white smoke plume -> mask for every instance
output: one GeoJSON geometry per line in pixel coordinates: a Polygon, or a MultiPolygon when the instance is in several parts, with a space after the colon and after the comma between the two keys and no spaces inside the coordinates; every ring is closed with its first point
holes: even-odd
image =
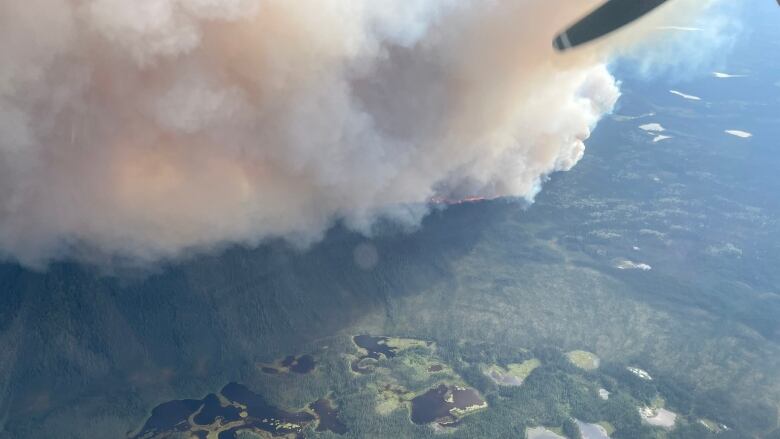
{"type": "Polygon", "coordinates": [[[0,2],[0,254],[38,267],[53,259],[78,256],[83,249],[138,261],[151,261],[228,243],[256,243],[270,237],[285,237],[301,243],[314,241],[337,219],[364,231],[381,215],[414,223],[425,213],[425,202],[437,197],[484,196],[534,197],[545,174],[572,168],[583,155],[583,143],[600,117],[613,107],[620,91],[604,64],[612,48],[603,43],[566,55],[555,54],[550,43],[554,34],[593,6],[589,1],[557,0],[29,0],[0,2]]]}

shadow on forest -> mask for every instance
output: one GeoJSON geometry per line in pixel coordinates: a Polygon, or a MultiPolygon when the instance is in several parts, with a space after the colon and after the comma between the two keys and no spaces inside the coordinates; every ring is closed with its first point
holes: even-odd
{"type": "Polygon", "coordinates": [[[6,292],[0,296],[0,329],[7,335],[12,327],[19,328],[12,364],[16,364],[3,405],[10,407],[9,416],[42,417],[57,407],[80,404],[89,395],[97,405],[108,394],[131,395],[144,405],[159,398],[159,388],[202,389],[236,379],[257,360],[274,358],[296,352],[296,348],[343,330],[368,313],[381,312],[390,296],[414,294],[438,282],[448,282],[451,262],[470,251],[487,229],[518,208],[517,202],[495,201],[451,206],[430,214],[418,230],[408,233],[385,223],[371,240],[338,226],[331,229],[323,241],[302,252],[278,241],[251,248],[233,247],[217,255],[200,256],[141,277],[105,276],[93,268],[71,263],[54,263],[46,272],[35,272],[10,264],[0,265],[0,284],[6,292]],[[356,253],[367,249],[374,255],[369,266],[356,259],[356,253]],[[43,397],[46,404],[35,403],[43,397]]]}

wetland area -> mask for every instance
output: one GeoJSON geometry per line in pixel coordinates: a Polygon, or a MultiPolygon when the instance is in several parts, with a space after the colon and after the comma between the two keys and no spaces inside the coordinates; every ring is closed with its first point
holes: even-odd
{"type": "MultiPolygon", "coordinates": [[[[631,387],[640,384],[646,393],[654,381],[645,370],[633,365],[611,365],[605,370],[596,354],[580,350],[568,352],[541,350],[537,358],[533,352],[522,349],[514,353],[515,362],[484,363],[485,348],[463,344],[458,347],[459,355],[443,357],[436,343],[424,340],[360,334],[350,337],[335,350],[323,345],[304,355],[288,355],[271,363],[257,363],[264,377],[262,387],[281,385],[289,386],[314,380],[323,384],[321,396],[301,405],[277,405],[264,394],[245,385],[232,382],[201,399],[187,399],[168,401],[155,407],[144,424],[130,439],[163,439],[183,434],[192,439],[235,439],[247,437],[282,438],[295,439],[319,435],[348,435],[360,425],[350,425],[340,411],[344,405],[354,412],[352,400],[357,394],[367,398],[360,406],[371,411],[376,422],[402,411],[410,424],[440,432],[455,432],[490,418],[491,404],[505,405],[518,395],[534,395],[531,404],[551,404],[564,398],[580,400],[577,404],[594,407],[584,412],[591,415],[616,403],[610,395],[617,395],[647,427],[661,431],[674,431],[677,414],[663,408],[664,398],[655,390],[653,407],[644,405],[630,396],[631,387]],[[354,381],[356,394],[346,393],[325,378],[335,372],[354,381]],[[569,389],[556,397],[556,386],[569,389]],[[611,392],[600,386],[610,382],[611,392]],[[469,385],[474,382],[482,383],[482,387],[469,385]],[[342,370],[332,370],[339,363],[342,370]]],[[[623,419],[605,416],[597,422],[584,422],[561,412],[559,418],[544,417],[554,422],[524,428],[527,439],[560,439],[570,437],[567,428],[576,430],[582,439],[609,439],[615,430],[613,422],[625,430],[623,419]]],[[[694,422],[700,426],[718,425],[710,423],[694,422]]],[[[363,422],[371,422],[370,418],[362,417],[363,422]]]]}
{"type": "Polygon", "coordinates": [[[135,439],[153,439],[170,437],[175,433],[189,433],[199,438],[214,437],[221,439],[236,439],[239,432],[244,431],[262,432],[279,437],[296,437],[298,433],[318,419],[316,415],[305,411],[287,411],[269,404],[264,397],[237,383],[228,383],[218,394],[210,394],[201,400],[175,400],[161,404],[153,409],[151,415],[139,432],[131,437],[135,439]]]}
{"type": "Polygon", "coordinates": [[[288,373],[305,374],[312,372],[316,365],[314,358],[312,355],[307,354],[299,356],[290,355],[272,364],[259,364],[259,366],[264,373],[271,374],[284,374],[288,373]]]}
{"type": "Polygon", "coordinates": [[[412,399],[411,420],[416,424],[424,424],[437,423],[442,426],[451,426],[456,424],[462,416],[487,407],[487,403],[482,399],[477,390],[442,384],[412,399]]]}

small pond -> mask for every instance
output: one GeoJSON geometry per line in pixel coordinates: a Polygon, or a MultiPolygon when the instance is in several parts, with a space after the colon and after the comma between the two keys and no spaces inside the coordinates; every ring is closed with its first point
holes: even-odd
{"type": "Polygon", "coordinates": [[[485,402],[476,390],[442,384],[412,399],[411,420],[416,424],[427,424],[435,422],[441,425],[451,425],[457,422],[460,417],[472,411],[486,406],[485,402]]]}

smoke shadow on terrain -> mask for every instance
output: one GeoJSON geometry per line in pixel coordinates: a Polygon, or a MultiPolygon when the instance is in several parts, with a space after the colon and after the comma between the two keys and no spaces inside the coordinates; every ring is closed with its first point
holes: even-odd
{"type": "MultiPolygon", "coordinates": [[[[6,429],[34,437],[47,434],[46,419],[68,417],[75,424],[108,411],[142,421],[150,408],[174,395],[202,396],[227,383],[259,372],[254,364],[294,353],[308,343],[336,334],[366,315],[382,311],[390,296],[415,294],[438,282],[447,282],[451,262],[471,250],[482,234],[516,206],[499,201],[458,205],[430,214],[418,231],[410,233],[387,226],[371,240],[336,226],[322,242],[303,252],[277,241],[255,248],[230,248],[220,255],[204,256],[179,265],[173,264],[144,278],[124,278],[101,275],[91,268],[67,263],[55,264],[45,273],[30,271],[13,264],[0,265],[0,283],[4,288],[0,318],[0,339],[7,348],[0,366],[5,377],[2,410],[7,416],[6,429]],[[376,250],[375,266],[368,267],[355,261],[355,248],[367,245],[376,250]]],[[[105,427],[125,432],[127,425],[105,427]]]]}

